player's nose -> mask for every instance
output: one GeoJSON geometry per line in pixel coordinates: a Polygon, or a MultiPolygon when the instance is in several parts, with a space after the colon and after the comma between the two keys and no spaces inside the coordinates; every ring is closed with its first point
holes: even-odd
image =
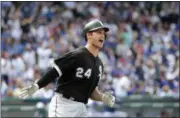
{"type": "Polygon", "coordinates": [[[105,34],[103,34],[102,37],[103,40],[105,40],[105,34]]]}

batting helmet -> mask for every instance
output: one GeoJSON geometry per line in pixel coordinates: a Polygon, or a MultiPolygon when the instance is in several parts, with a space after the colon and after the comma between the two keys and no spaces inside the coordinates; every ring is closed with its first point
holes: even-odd
{"type": "Polygon", "coordinates": [[[94,31],[100,29],[104,29],[106,33],[107,32],[109,31],[109,28],[104,26],[101,21],[97,20],[93,20],[89,22],[85,25],[84,29],[83,34],[85,37],[86,42],[87,40],[86,33],[89,32],[94,31]]]}

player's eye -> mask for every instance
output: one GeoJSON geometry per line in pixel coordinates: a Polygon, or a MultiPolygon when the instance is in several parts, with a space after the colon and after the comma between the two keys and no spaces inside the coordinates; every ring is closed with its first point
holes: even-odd
{"type": "Polygon", "coordinates": [[[97,33],[101,34],[105,33],[103,31],[98,31],[97,33]]]}
{"type": "Polygon", "coordinates": [[[105,32],[103,31],[97,31],[97,34],[104,35],[105,35],[105,32]]]}

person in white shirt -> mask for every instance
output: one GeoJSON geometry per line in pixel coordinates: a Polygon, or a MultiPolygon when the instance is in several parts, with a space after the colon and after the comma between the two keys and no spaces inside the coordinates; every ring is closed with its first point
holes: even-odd
{"type": "Polygon", "coordinates": [[[34,50],[33,50],[31,45],[29,44],[27,44],[26,47],[26,49],[23,54],[23,58],[25,63],[28,67],[32,67],[35,66],[36,62],[36,55],[34,50]]]}
{"type": "Polygon", "coordinates": [[[13,71],[15,72],[15,78],[18,77],[23,77],[23,74],[25,70],[25,64],[21,56],[19,55],[14,55],[14,57],[13,57],[11,62],[13,67],[13,71]]]}
{"type": "Polygon", "coordinates": [[[1,74],[4,75],[8,76],[10,72],[11,68],[11,63],[9,58],[9,54],[6,52],[5,51],[2,55],[1,62],[1,74]]]}
{"type": "Polygon", "coordinates": [[[115,78],[113,82],[114,84],[115,89],[115,93],[117,97],[126,97],[127,96],[127,92],[130,87],[131,83],[131,81],[130,81],[128,76],[123,76],[119,78],[115,78]]]}
{"type": "Polygon", "coordinates": [[[40,71],[44,71],[49,67],[50,67],[49,61],[50,63],[50,57],[52,53],[52,51],[49,47],[48,49],[48,45],[47,42],[40,42],[40,46],[37,48],[38,62],[38,67],[42,70],[40,71]]]}

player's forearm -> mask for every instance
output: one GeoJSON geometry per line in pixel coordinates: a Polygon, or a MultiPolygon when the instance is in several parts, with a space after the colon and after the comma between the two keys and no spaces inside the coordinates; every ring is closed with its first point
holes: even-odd
{"type": "Polygon", "coordinates": [[[43,77],[36,82],[39,88],[39,89],[43,87],[44,87],[50,83],[58,77],[58,75],[57,71],[53,68],[49,70],[43,75],[43,77]]]}
{"type": "Polygon", "coordinates": [[[98,101],[102,101],[103,93],[100,92],[97,87],[96,87],[91,95],[90,99],[91,98],[93,100],[98,101]]]}

